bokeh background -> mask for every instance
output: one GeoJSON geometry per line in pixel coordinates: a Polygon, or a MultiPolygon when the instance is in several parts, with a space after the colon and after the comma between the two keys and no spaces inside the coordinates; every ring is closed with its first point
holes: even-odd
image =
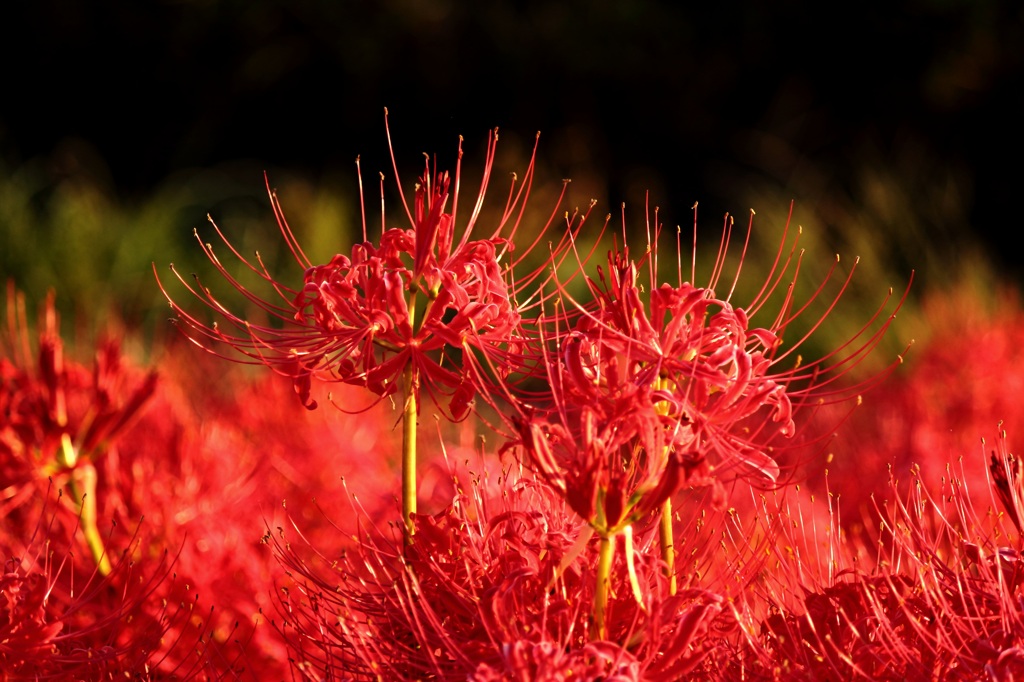
{"type": "MultiPolygon", "coordinates": [[[[692,223],[691,205],[699,201],[702,228],[716,235],[726,211],[745,219],[750,208],[774,240],[791,202],[821,260],[859,255],[870,287],[903,286],[911,268],[917,269],[915,290],[1021,281],[1020,251],[1008,246],[1019,226],[1020,159],[1024,157],[1024,5],[986,0],[925,0],[832,6],[826,3],[545,2],[190,0],[155,2],[42,0],[5,9],[0,54],[5,66],[0,122],[0,270],[37,301],[53,287],[64,311],[88,332],[112,310],[146,335],[165,328],[167,312],[152,277],[151,262],[209,275],[191,231],[210,237],[205,215],[210,212],[244,253],[258,248],[273,268],[284,263],[262,183],[267,171],[300,237],[317,259],[346,248],[359,226],[354,161],[359,154],[368,177],[390,169],[382,123],[386,105],[406,184],[411,183],[426,151],[450,165],[458,135],[465,136],[469,165],[478,159],[489,128],[502,127],[501,175],[522,168],[536,130],[542,131],[538,180],[552,191],[571,176],[569,207],[597,199],[597,213],[616,212],[623,201],[640,215],[647,189],[667,225],[692,223]]],[[[549,196],[541,189],[538,216],[549,196]]]]}

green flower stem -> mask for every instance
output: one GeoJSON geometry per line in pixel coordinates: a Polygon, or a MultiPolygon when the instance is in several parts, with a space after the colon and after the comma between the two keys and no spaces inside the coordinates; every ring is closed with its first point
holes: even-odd
{"type": "Polygon", "coordinates": [[[675,559],[672,511],[672,500],[668,499],[663,503],[660,522],[659,533],[662,557],[665,564],[665,574],[668,580],[670,595],[675,595],[677,591],[677,585],[675,571],[675,559]]]}
{"type": "Polygon", "coordinates": [[[413,514],[417,512],[417,451],[416,447],[418,408],[417,401],[419,377],[415,367],[410,363],[405,370],[403,429],[402,460],[402,510],[406,531],[406,543],[411,545],[414,532],[413,514]]]}
{"type": "Polygon", "coordinates": [[[594,601],[591,640],[602,640],[607,639],[607,625],[606,621],[611,575],[615,549],[615,534],[602,534],[600,539],[598,563],[596,581],[596,592],[594,601]]]}
{"type": "MultiPolygon", "coordinates": [[[[669,583],[669,595],[675,595],[677,590],[675,571],[675,562],[674,539],[672,515],[672,501],[670,497],[663,503],[660,522],[659,535],[662,559],[665,564],[665,573],[669,583]]],[[[656,389],[672,390],[675,384],[666,378],[659,378],[655,385],[656,389]]],[[[669,407],[667,402],[662,401],[654,407],[660,415],[667,415],[669,407]]],[[[669,462],[669,451],[666,446],[663,456],[663,466],[672,466],[669,462]]]]}
{"type": "Polygon", "coordinates": [[[62,468],[70,469],[70,491],[72,500],[79,510],[80,525],[87,545],[100,573],[105,576],[110,575],[112,568],[98,526],[96,503],[96,494],[97,474],[94,466],[88,462],[79,463],[77,454],[68,434],[64,432],[61,439],[61,446],[57,456],[58,463],[62,468]]]}
{"type": "MultiPolygon", "coordinates": [[[[402,513],[405,526],[405,544],[411,546],[415,532],[413,517],[417,510],[417,432],[419,375],[411,360],[406,366],[404,372],[404,395],[402,461],[402,513]]],[[[417,290],[414,285],[409,293],[408,307],[409,323],[415,335],[418,331],[417,300],[417,290]]]]}
{"type": "Polygon", "coordinates": [[[96,488],[97,476],[95,468],[89,463],[76,468],[73,473],[70,486],[73,499],[79,505],[82,531],[87,545],[100,573],[105,576],[110,575],[112,568],[98,526],[98,521],[96,503],[96,488]]]}

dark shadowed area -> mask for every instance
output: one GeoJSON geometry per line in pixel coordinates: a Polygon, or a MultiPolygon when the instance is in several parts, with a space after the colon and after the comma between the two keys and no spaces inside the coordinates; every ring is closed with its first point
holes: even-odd
{"type": "MultiPolygon", "coordinates": [[[[828,250],[863,253],[858,241],[893,241],[880,257],[893,273],[917,267],[923,285],[942,278],[940,268],[977,234],[993,245],[991,256],[1011,274],[1020,275],[1019,257],[999,244],[1015,215],[1024,99],[1024,12],[1017,3],[943,0],[871,4],[843,9],[805,3],[704,3],[689,8],[652,0],[623,3],[541,2],[281,2],[276,0],[83,3],[46,0],[7,10],[0,45],[6,69],[4,106],[0,107],[0,159],[9,205],[0,218],[6,249],[0,263],[24,282],[40,249],[57,264],[83,257],[78,247],[59,248],[68,239],[110,252],[96,262],[165,262],[194,251],[190,231],[205,224],[205,214],[266,222],[262,170],[277,187],[293,180],[351,201],[354,190],[353,158],[362,154],[365,171],[388,170],[381,111],[390,108],[395,142],[407,163],[420,151],[451,156],[457,134],[465,136],[468,155],[480,151],[487,129],[500,125],[514,149],[527,148],[534,131],[542,130],[542,168],[547,178],[573,177],[570,204],[599,200],[599,213],[642,204],[647,189],[669,224],[689,224],[694,201],[713,230],[727,211],[744,217],[751,206],[775,219],[795,199],[798,219],[829,231],[828,250]],[[85,210],[121,212],[81,238],[65,202],[69,180],[97,194],[85,210]],[[929,273],[918,253],[922,234],[946,254],[929,273]],[[125,233],[140,246],[123,255],[125,233]]],[[[72,294],[85,286],[54,264],[45,275],[72,294]]],[[[272,225],[257,243],[273,242],[272,225]]]]}

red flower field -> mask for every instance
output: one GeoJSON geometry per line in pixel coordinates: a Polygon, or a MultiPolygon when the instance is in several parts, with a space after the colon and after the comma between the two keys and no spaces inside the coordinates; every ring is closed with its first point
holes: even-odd
{"type": "Polygon", "coordinates": [[[537,149],[505,188],[493,189],[498,133],[489,135],[479,188],[466,202],[460,140],[453,170],[429,160],[411,185],[399,174],[403,151],[390,147],[393,177],[381,176],[379,225],[360,175],[361,241],[322,264],[307,258],[268,179],[269,201],[296,268],[280,273],[233,245],[230,226],[215,227],[231,259],[201,240],[196,254],[210,259],[221,281],[191,280],[156,264],[157,282],[182,332],[141,355],[131,331],[94,341],[64,339],[52,293],[36,316],[10,281],[0,359],[0,679],[275,680],[849,680],[1016,679],[1024,674],[1024,476],[1011,439],[1024,425],[1018,398],[1024,374],[1017,359],[1024,316],[1009,294],[987,311],[967,290],[958,299],[927,292],[919,312],[931,331],[908,355],[887,357],[881,341],[909,300],[911,271],[865,315],[844,305],[851,288],[872,288],[836,257],[818,281],[809,281],[801,228],[785,224],[766,268],[750,254],[754,217],[740,230],[728,216],[707,262],[695,210],[693,235],[665,231],[655,208],[622,209],[621,227],[561,205],[533,207],[537,149]],[[829,328],[842,316],[861,316],[849,338],[836,341],[829,328]]]}

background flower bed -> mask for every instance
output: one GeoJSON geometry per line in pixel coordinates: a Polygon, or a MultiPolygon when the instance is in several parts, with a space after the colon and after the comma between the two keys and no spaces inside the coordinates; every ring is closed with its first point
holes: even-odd
{"type": "MultiPolygon", "coordinates": [[[[805,679],[823,675],[918,678],[1016,674],[1020,468],[1000,430],[1015,418],[1013,404],[981,401],[992,378],[964,368],[959,358],[980,347],[1010,383],[1018,307],[1009,294],[988,311],[969,289],[902,311],[932,321],[932,333],[903,364],[877,344],[900,303],[883,303],[849,343],[833,340],[853,325],[833,307],[851,288],[843,272],[818,304],[814,285],[789,286],[788,264],[813,262],[785,236],[760,294],[733,290],[732,269],[741,269],[757,291],[759,241],[743,246],[744,229],[723,233],[741,253],[732,257],[722,243],[700,275],[729,295],[688,322],[717,341],[706,350],[661,348],[685,311],[635,326],[642,288],[624,246],[569,216],[572,239],[540,259],[538,289],[517,288],[513,300],[543,300],[556,314],[554,327],[536,318],[536,354],[522,369],[553,389],[550,410],[537,387],[499,389],[485,359],[481,373],[463,375],[480,394],[469,420],[425,393],[417,421],[429,426],[434,410],[444,417],[421,437],[420,513],[403,524],[396,475],[407,442],[409,384],[398,393],[351,370],[345,354],[294,373],[289,355],[302,338],[268,326],[255,338],[200,277],[191,289],[242,336],[228,336],[176,300],[173,307],[196,345],[173,338],[151,348],[150,373],[122,354],[120,341],[81,341],[82,357],[64,346],[52,297],[34,327],[12,279],[8,292],[4,359],[5,663],[16,676],[131,674],[141,678],[533,679],[675,679],[686,673],[708,678],[805,679]],[[600,431],[617,422],[623,399],[636,430],[601,436],[610,452],[621,445],[680,457],[629,480],[601,468],[588,423],[600,431]],[[771,329],[755,329],[731,351],[732,334],[747,332],[747,314],[734,317],[728,301],[750,295],[755,318],[782,280],[782,309],[771,329]],[[725,419],[705,455],[699,430],[675,444],[650,434],[725,419]],[[653,520],[667,498],[679,562],[659,550],[653,520]],[[276,371],[263,377],[202,352],[229,353],[221,339],[276,371]],[[725,362],[730,379],[701,389],[695,378],[725,362]],[[765,373],[778,361],[781,368],[750,384],[749,408],[737,372],[765,373]],[[585,271],[596,305],[562,273],[585,271]],[[506,389],[518,435],[499,426],[506,389]],[[586,254],[611,249],[606,280],[586,254]],[[957,460],[919,457],[945,443],[957,460]],[[647,399],[648,366],[663,366],[647,399]],[[937,377],[953,377],[957,392],[934,386],[937,377]],[[688,414],[675,416],[679,400],[696,401],[688,414]],[[989,412],[1005,413],[1007,423],[985,424],[989,412]],[[818,375],[816,355],[838,369],[818,375]]],[[[416,197],[433,196],[439,212],[417,208],[408,262],[386,255],[412,289],[418,271],[464,260],[424,260],[419,240],[454,207],[423,176],[416,197]]],[[[261,271],[252,271],[302,311],[312,296],[261,271]]],[[[300,333],[329,340],[335,313],[315,308],[317,322],[300,333]]],[[[513,226],[531,243],[540,221],[516,208],[513,226]]],[[[237,285],[257,321],[269,308],[244,284],[237,285]]],[[[654,291],[661,280],[652,248],[640,251],[654,291]]],[[[312,268],[305,275],[319,293],[325,277],[312,268]]],[[[207,247],[218,278],[233,277],[207,247]]],[[[656,240],[658,214],[647,214],[647,235],[656,240]]],[[[383,337],[387,353],[398,353],[402,338],[383,337]]],[[[496,343],[523,333],[513,324],[496,343]]],[[[445,316],[439,335],[460,318],[445,316]]],[[[439,244],[455,243],[442,226],[439,244]]],[[[139,337],[114,326],[129,343],[139,337]]]]}
{"type": "MultiPolygon", "coordinates": [[[[902,519],[896,500],[908,500],[919,476],[927,495],[951,505],[952,476],[962,480],[983,527],[985,509],[1004,514],[985,473],[1000,427],[1018,434],[1014,356],[1018,312],[1012,258],[980,240],[1010,215],[1012,174],[979,162],[978,150],[998,147],[1011,153],[1015,138],[999,122],[1019,113],[1019,60],[1007,47],[1021,23],[1007,6],[902,6],[858,34],[874,45],[852,71],[839,71],[814,16],[798,9],[766,18],[753,10],[739,27],[721,17],[684,16],[651,3],[633,18],[584,12],[588,28],[529,7],[519,15],[477,17],[455,10],[415,21],[387,22],[388,11],[346,25],[377,25],[380,47],[468,35],[468,25],[516,36],[559,67],[547,76],[565,87],[562,114],[537,111],[542,97],[515,97],[515,105],[492,113],[457,97],[414,123],[398,90],[418,101],[443,77],[403,60],[400,69],[385,63],[337,81],[365,105],[357,128],[332,120],[302,129],[318,141],[304,146],[285,133],[298,128],[273,122],[291,58],[299,76],[285,92],[316,92],[301,45],[307,17],[278,14],[264,3],[244,21],[227,7],[183,8],[186,15],[206,17],[212,35],[232,34],[221,57],[196,49],[255,94],[221,98],[181,62],[142,77],[181,107],[232,111],[203,121],[166,112],[140,117],[170,131],[174,120],[194,132],[235,126],[226,147],[180,146],[185,152],[170,163],[155,144],[111,144],[131,137],[115,112],[128,70],[92,68],[106,75],[90,107],[65,116],[35,114],[75,110],[42,99],[3,115],[1,270],[26,292],[28,324],[54,287],[68,359],[81,366],[76,386],[88,395],[94,355],[104,332],[119,339],[136,382],[152,367],[162,376],[147,407],[97,463],[99,530],[131,560],[97,575],[78,525],[58,522],[57,509],[71,510],[66,480],[33,479],[38,509],[18,521],[5,515],[6,554],[44,567],[32,577],[12,564],[4,590],[19,617],[8,622],[35,623],[34,638],[63,637],[69,649],[106,646],[115,660],[137,642],[155,668],[182,676],[241,668],[260,679],[286,676],[287,651],[280,632],[266,625],[282,603],[270,590],[235,588],[283,579],[263,532],[285,527],[282,500],[313,547],[332,547],[357,529],[341,475],[373,519],[396,510],[393,494],[380,492],[396,464],[396,415],[384,407],[353,420],[321,411],[312,417],[291,406],[288,383],[204,363],[169,334],[148,264],[173,262],[211,283],[215,274],[197,256],[191,229],[212,236],[204,222],[208,211],[228,230],[243,254],[259,249],[272,272],[281,272],[288,254],[276,251],[273,221],[261,194],[264,169],[285,198],[291,222],[316,263],[346,250],[359,229],[350,163],[356,153],[374,154],[379,105],[387,102],[401,117],[412,148],[444,151],[455,133],[473,136],[496,122],[506,127],[499,168],[520,168],[535,127],[543,128],[540,174],[547,182],[535,188],[533,205],[549,205],[560,188],[557,178],[573,176],[569,202],[584,205],[597,196],[598,211],[637,210],[647,188],[669,221],[688,225],[690,204],[700,199],[701,231],[714,236],[721,214],[754,206],[765,244],[754,244],[750,264],[762,263],[792,198],[805,228],[810,280],[838,250],[846,263],[861,255],[857,281],[815,343],[828,347],[847,337],[887,285],[900,286],[911,268],[918,270],[910,299],[878,354],[884,361],[916,343],[888,384],[868,394],[835,439],[815,451],[798,506],[795,490],[779,502],[748,501],[731,490],[737,530],[729,530],[730,543],[757,547],[788,515],[797,517],[774,542],[787,560],[765,561],[763,580],[781,582],[774,593],[762,589],[751,622],[771,623],[770,633],[747,633],[761,648],[760,669],[797,676],[855,663],[869,675],[933,676],[936,669],[975,675],[984,661],[998,677],[1012,673],[1015,580],[991,571],[1013,564],[1018,543],[1012,525],[979,536],[963,529],[976,522],[962,510],[948,514],[957,529],[956,541],[923,511],[903,525],[914,530],[883,567],[934,557],[911,585],[875,572],[878,540],[902,519]],[[582,108],[596,74],[625,99],[643,82],[681,106],[637,107],[617,121],[601,101],[582,108]],[[26,614],[46,584],[75,580],[80,617],[26,614]],[[835,644],[817,646],[812,655],[789,648],[780,632],[814,643],[825,621],[800,621],[798,613],[831,617],[835,644]],[[984,628],[963,632],[955,624],[999,617],[1002,634],[984,628]],[[917,626],[901,607],[871,595],[887,589],[927,624],[917,626]],[[334,148],[331,158],[307,165],[297,150],[334,148]],[[108,613],[151,627],[111,628],[108,613]],[[918,44],[917,60],[902,60],[892,50],[918,44]],[[826,549],[828,534],[843,527],[851,535],[826,549]],[[104,587],[111,580],[134,586],[114,595],[104,587]],[[334,444],[348,440],[367,445],[342,453],[334,444]],[[774,594],[780,617],[764,619],[774,594]],[[123,150],[152,149],[147,159],[123,150]],[[805,574],[798,586],[779,578],[805,574]]],[[[100,27],[131,25],[130,17],[151,27],[134,33],[155,44],[166,34],[140,14],[118,13],[125,21],[79,24],[63,41],[86,69],[100,27]]],[[[450,462],[481,449],[471,428],[445,438],[450,462]]],[[[480,64],[501,72],[501,39],[477,46],[480,64]]],[[[442,463],[421,483],[451,500],[450,476],[442,463]]],[[[536,70],[506,70],[520,94],[548,87],[524,75],[536,70]]],[[[53,94],[74,99],[64,68],[53,67],[53,94]]],[[[312,43],[345,46],[342,30],[312,43]]],[[[10,480],[5,486],[5,504],[21,499],[10,480]]],[[[216,46],[199,31],[191,46],[216,46]]],[[[371,173],[387,164],[363,159],[371,173]]]]}

